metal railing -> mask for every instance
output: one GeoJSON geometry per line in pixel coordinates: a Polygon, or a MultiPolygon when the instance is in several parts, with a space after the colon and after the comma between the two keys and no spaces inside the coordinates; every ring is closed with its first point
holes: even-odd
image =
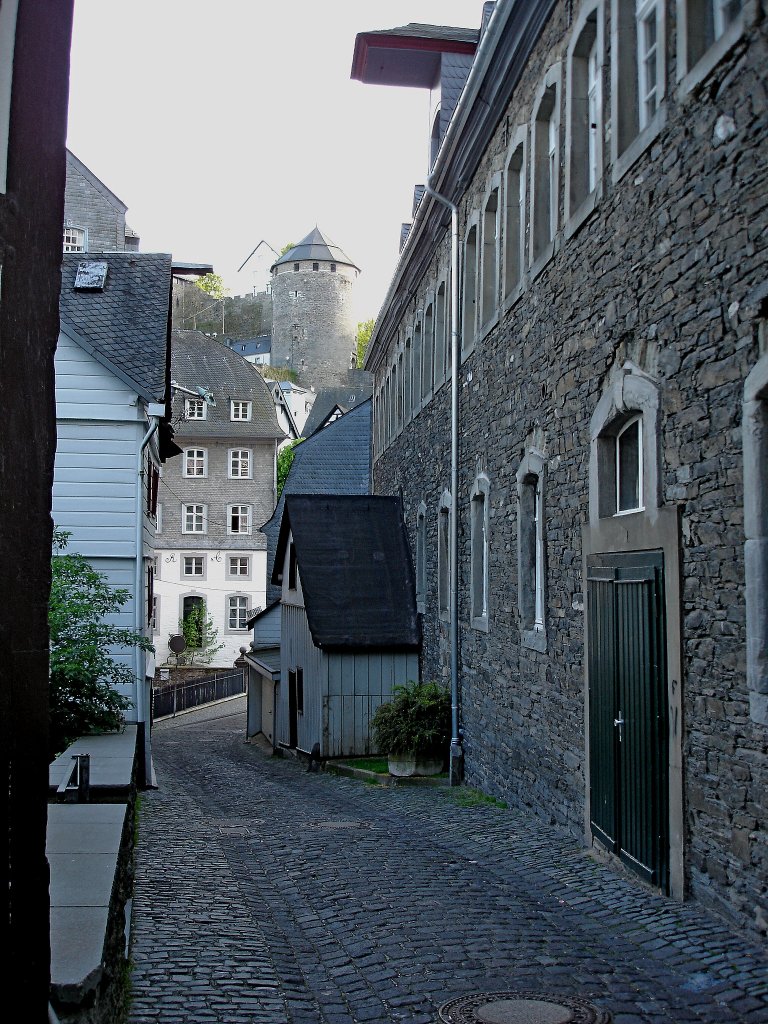
{"type": "Polygon", "coordinates": [[[230,697],[237,696],[245,693],[247,687],[245,674],[242,669],[225,673],[217,673],[208,677],[184,683],[169,684],[152,689],[152,721],[173,716],[181,712],[230,697]]]}

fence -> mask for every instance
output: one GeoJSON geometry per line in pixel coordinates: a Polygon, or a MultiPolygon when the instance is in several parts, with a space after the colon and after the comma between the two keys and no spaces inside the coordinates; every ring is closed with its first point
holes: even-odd
{"type": "Polygon", "coordinates": [[[172,716],[180,712],[229,697],[240,695],[246,693],[246,684],[245,673],[241,670],[223,674],[218,673],[206,678],[184,683],[171,684],[152,690],[152,720],[172,716]]]}

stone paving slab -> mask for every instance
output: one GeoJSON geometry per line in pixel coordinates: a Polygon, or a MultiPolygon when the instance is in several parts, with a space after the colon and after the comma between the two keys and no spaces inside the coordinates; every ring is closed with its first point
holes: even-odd
{"type": "Polygon", "coordinates": [[[709,1024],[713,1022],[768,1022],[768,960],[765,947],[736,934],[694,904],[678,904],[603,865],[558,832],[512,810],[485,804],[462,806],[452,790],[371,786],[327,773],[308,773],[293,759],[271,759],[244,741],[244,716],[230,710],[208,719],[204,712],[158,726],[153,741],[160,790],[143,796],[140,825],[134,919],[132,1024],[179,1021],[236,1024],[350,1024],[396,1022],[435,1024],[438,1006],[450,999],[479,992],[516,990],[585,999],[612,1013],[615,1024],[709,1024]]]}

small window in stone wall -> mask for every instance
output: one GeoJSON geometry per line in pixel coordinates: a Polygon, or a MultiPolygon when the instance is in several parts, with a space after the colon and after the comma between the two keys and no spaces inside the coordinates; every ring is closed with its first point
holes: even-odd
{"type": "Polygon", "coordinates": [[[570,52],[567,101],[568,133],[567,216],[572,216],[586,198],[593,192],[602,176],[602,86],[601,35],[598,22],[599,10],[596,6],[587,16],[570,52]]]}
{"type": "Polygon", "coordinates": [[[425,612],[426,596],[426,506],[422,501],[418,508],[416,528],[416,590],[417,610],[421,613],[425,612]]]}
{"type": "Polygon", "coordinates": [[[297,262],[293,264],[293,270],[294,272],[298,272],[300,268],[300,264],[297,262]]]}
{"type": "Polygon", "coordinates": [[[441,620],[448,620],[450,613],[450,512],[451,499],[448,492],[444,492],[440,505],[438,517],[438,599],[439,615],[441,620]]]}
{"type": "Polygon", "coordinates": [[[426,310],[424,320],[423,347],[421,393],[424,400],[428,398],[432,391],[434,375],[434,321],[433,306],[430,302],[426,310]]]}
{"type": "Polygon", "coordinates": [[[312,266],[312,270],[315,271],[319,271],[319,263],[317,262],[313,262],[312,266]]]}
{"type": "Polygon", "coordinates": [[[705,65],[702,70],[706,73],[723,55],[743,32],[743,0],[677,0],[677,76],[680,80],[701,61],[705,65]]]}
{"type": "Polygon", "coordinates": [[[499,188],[494,188],[487,199],[483,213],[482,231],[481,286],[481,321],[484,326],[491,320],[497,311],[498,285],[499,207],[499,188]]]}
{"type": "Polygon", "coordinates": [[[532,198],[531,261],[534,262],[547,254],[558,228],[559,201],[559,107],[560,103],[558,81],[545,85],[532,125],[532,198]]]}
{"type": "Polygon", "coordinates": [[[476,334],[477,302],[477,264],[478,254],[477,225],[472,225],[467,233],[464,249],[464,280],[462,310],[462,353],[469,352],[474,344],[476,334]]]}
{"type": "MultiPolygon", "coordinates": [[[[614,161],[627,151],[634,140],[646,130],[657,124],[657,115],[664,96],[666,70],[664,5],[662,0],[613,0],[611,12],[612,108],[612,125],[611,136],[614,161]]],[[[639,149],[634,146],[623,165],[628,167],[642,150],[642,142],[639,149]]]]}
{"type": "Polygon", "coordinates": [[[522,140],[515,147],[507,165],[505,185],[504,266],[504,286],[505,298],[511,295],[521,286],[525,265],[526,207],[525,146],[523,131],[522,140]]]}
{"type": "Polygon", "coordinates": [[[489,522],[489,481],[484,474],[475,479],[470,504],[471,554],[470,574],[471,618],[473,628],[488,630],[488,597],[489,587],[488,544],[489,522]]]}
{"type": "Polygon", "coordinates": [[[336,273],[337,269],[337,267],[336,263],[331,263],[330,268],[330,272],[335,273],[336,273]]]}
{"type": "Polygon", "coordinates": [[[642,481],[642,420],[639,416],[633,418],[621,428],[615,439],[616,506],[617,514],[637,511],[643,508],[642,481]]]}
{"type": "Polygon", "coordinates": [[[522,461],[517,473],[518,507],[518,609],[520,617],[521,639],[523,646],[542,651],[546,649],[545,590],[546,581],[545,552],[544,458],[540,452],[531,449],[522,461]]]}

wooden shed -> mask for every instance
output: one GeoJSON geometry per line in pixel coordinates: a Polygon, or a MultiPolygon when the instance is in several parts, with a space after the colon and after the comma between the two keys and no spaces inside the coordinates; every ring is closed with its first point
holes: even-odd
{"type": "Polygon", "coordinates": [[[281,668],[277,707],[276,737],[281,745],[307,752],[318,742],[323,758],[373,753],[369,732],[370,717],[381,703],[391,698],[393,685],[419,678],[420,621],[416,607],[414,572],[399,498],[362,495],[289,495],[286,499],[272,580],[281,586],[281,668]]]}

